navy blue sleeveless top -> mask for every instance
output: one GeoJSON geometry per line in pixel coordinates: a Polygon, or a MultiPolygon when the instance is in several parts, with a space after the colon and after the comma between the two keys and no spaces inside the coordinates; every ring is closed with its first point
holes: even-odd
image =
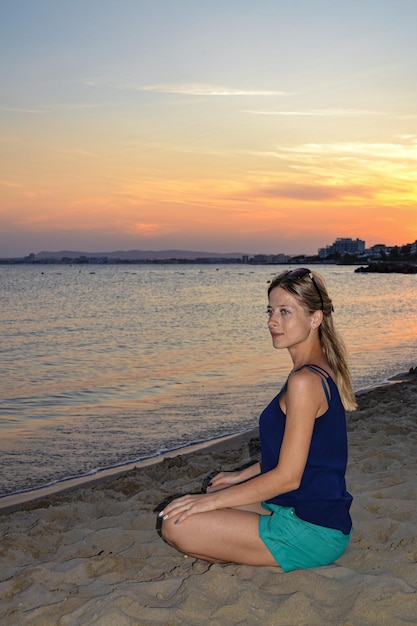
{"type": "MultiPolygon", "coordinates": [[[[346,490],[345,475],[348,455],[345,411],[335,382],[323,369],[313,365],[304,365],[320,375],[328,402],[328,410],[315,420],[311,443],[306,465],[299,488],[272,498],[266,502],[286,507],[293,507],[297,516],[305,521],[322,526],[340,530],[345,534],[349,534],[352,527],[351,517],[349,513],[352,497],[346,490]],[[327,381],[330,391],[330,395],[323,379],[327,381]]],[[[262,412],[259,422],[260,438],[262,454],[262,472],[271,471],[277,465],[285,429],[286,417],[279,404],[279,398],[286,390],[287,382],[281,391],[262,412]]]]}

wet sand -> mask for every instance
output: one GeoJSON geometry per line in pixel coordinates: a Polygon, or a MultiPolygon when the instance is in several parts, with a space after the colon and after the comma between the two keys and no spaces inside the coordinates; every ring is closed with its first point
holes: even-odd
{"type": "Polygon", "coordinates": [[[210,565],[181,555],[162,541],[157,532],[157,510],[174,494],[199,490],[205,478],[214,470],[231,470],[259,457],[259,444],[255,430],[193,452],[167,458],[161,462],[103,479],[94,485],[84,486],[21,504],[17,511],[0,514],[1,551],[0,556],[0,623],[5,626],[35,625],[50,626],[200,625],[209,623],[215,626],[258,625],[313,626],[326,624],[352,626],[369,624],[393,626],[417,622],[417,498],[416,475],[417,441],[417,377],[414,373],[406,381],[371,389],[359,395],[359,410],[348,415],[350,457],[347,477],[348,487],[354,497],[352,512],[354,531],[352,541],[344,555],[332,566],[282,574],[281,570],[235,565],[210,565]]]}

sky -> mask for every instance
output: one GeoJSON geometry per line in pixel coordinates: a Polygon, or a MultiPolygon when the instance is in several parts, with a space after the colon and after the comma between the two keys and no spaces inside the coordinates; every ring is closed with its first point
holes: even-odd
{"type": "Polygon", "coordinates": [[[87,0],[0,0],[0,257],[18,257],[44,250],[108,251],[180,249],[219,252],[313,254],[339,237],[363,238],[367,247],[377,244],[402,245],[417,240],[417,0],[87,0]]]}

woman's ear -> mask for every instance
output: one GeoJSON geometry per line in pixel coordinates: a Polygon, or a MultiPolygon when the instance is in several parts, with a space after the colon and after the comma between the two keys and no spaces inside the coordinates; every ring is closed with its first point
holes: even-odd
{"type": "Polygon", "coordinates": [[[311,319],[311,328],[314,330],[319,327],[323,319],[323,312],[321,311],[315,311],[312,316],[311,319]]]}

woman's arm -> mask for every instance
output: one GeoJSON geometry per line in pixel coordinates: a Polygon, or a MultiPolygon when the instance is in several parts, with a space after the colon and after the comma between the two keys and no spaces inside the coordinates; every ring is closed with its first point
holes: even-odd
{"type": "Polygon", "coordinates": [[[288,382],[286,394],[286,425],[278,463],[276,467],[268,472],[256,475],[247,480],[220,490],[203,495],[186,495],[172,502],[163,510],[163,516],[175,517],[178,522],[182,522],[192,514],[216,509],[237,507],[261,502],[281,494],[297,489],[300,484],[304,471],[310,446],[315,420],[323,404],[323,393],[321,385],[317,385],[317,375],[308,370],[304,369],[291,376],[288,382]]]}
{"type": "Polygon", "coordinates": [[[207,489],[207,493],[209,493],[246,481],[261,473],[261,463],[257,462],[242,470],[227,472],[220,472],[212,478],[207,489]]]}

